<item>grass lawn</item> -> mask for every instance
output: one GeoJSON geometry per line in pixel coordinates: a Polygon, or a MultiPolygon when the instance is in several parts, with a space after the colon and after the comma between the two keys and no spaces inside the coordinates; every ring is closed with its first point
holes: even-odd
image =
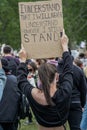
{"type": "MultiPolygon", "coordinates": [[[[33,120],[33,123],[28,125],[26,125],[24,124],[25,120],[22,120],[21,123],[21,128],[18,130],[38,130],[38,127],[36,122],[34,118],[33,120]]],[[[69,130],[68,124],[66,124],[66,130],[69,130]]]]}
{"type": "Polygon", "coordinates": [[[21,128],[18,130],[38,130],[38,128],[37,124],[35,120],[33,120],[33,123],[28,125],[25,124],[25,121],[27,120],[22,120],[21,123],[21,128]]]}

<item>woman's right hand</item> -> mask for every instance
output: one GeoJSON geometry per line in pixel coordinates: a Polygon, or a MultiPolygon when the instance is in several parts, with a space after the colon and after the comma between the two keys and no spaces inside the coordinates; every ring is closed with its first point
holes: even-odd
{"type": "Polygon", "coordinates": [[[63,52],[68,51],[68,44],[69,40],[66,34],[65,33],[64,29],[63,31],[63,36],[61,38],[61,42],[63,50],[63,52]]]}

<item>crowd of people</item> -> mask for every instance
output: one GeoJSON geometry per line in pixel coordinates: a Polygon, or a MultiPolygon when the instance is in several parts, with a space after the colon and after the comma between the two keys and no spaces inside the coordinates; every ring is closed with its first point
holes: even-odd
{"type": "Polygon", "coordinates": [[[46,59],[27,59],[27,55],[26,51],[22,48],[19,52],[19,56],[16,57],[12,52],[12,47],[8,45],[3,46],[3,51],[0,62],[0,130],[17,130],[18,128],[18,120],[19,104],[20,98],[18,94],[16,92],[20,90],[25,93],[26,96],[29,102],[29,104],[32,110],[27,113],[26,117],[28,117],[28,123],[32,123],[32,111],[34,115],[37,122],[38,128],[38,130],[66,130],[65,123],[68,121],[69,126],[71,130],[87,130],[87,96],[86,98],[87,90],[87,66],[84,62],[86,58],[86,54],[79,54],[77,58],[73,59],[75,58],[71,55],[70,49],[68,47],[68,38],[63,32],[63,36],[61,38],[61,44],[63,51],[62,57],[46,59]]]}

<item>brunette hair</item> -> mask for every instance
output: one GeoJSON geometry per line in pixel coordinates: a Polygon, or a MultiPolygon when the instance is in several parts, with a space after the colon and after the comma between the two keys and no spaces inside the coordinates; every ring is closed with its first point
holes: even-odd
{"type": "Polygon", "coordinates": [[[3,49],[3,51],[6,55],[7,54],[11,53],[12,48],[10,47],[12,46],[6,45],[5,46],[3,49]]]}
{"type": "Polygon", "coordinates": [[[28,62],[28,66],[29,64],[33,69],[34,73],[37,69],[37,67],[35,63],[33,62],[28,62]]]}
{"type": "Polygon", "coordinates": [[[75,64],[80,67],[82,68],[83,64],[83,63],[80,59],[76,58],[77,59],[74,59],[75,64]]]}
{"type": "Polygon", "coordinates": [[[45,64],[42,64],[38,70],[39,77],[41,81],[42,85],[42,89],[44,93],[46,100],[48,104],[49,105],[53,105],[54,103],[52,101],[50,94],[50,85],[53,81],[55,77],[55,74],[57,71],[56,67],[54,65],[47,63],[43,63],[45,64]]]}

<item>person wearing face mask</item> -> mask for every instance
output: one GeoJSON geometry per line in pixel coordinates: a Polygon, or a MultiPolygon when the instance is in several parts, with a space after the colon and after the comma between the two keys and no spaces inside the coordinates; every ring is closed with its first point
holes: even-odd
{"type": "MultiPolygon", "coordinates": [[[[34,87],[36,87],[36,83],[35,80],[36,76],[35,78],[36,75],[36,72],[37,68],[34,62],[33,62],[29,60],[26,62],[26,63],[28,70],[29,74],[28,72],[27,78],[28,82],[34,87]]],[[[27,110],[28,109],[26,117],[27,117],[26,122],[25,120],[24,125],[28,125],[32,123],[33,123],[32,116],[33,118],[31,111],[30,106],[27,106],[27,110]]]]}
{"type": "Polygon", "coordinates": [[[39,68],[38,70],[39,80],[41,85],[41,89],[33,87],[27,80],[27,68],[25,63],[27,58],[26,53],[24,50],[21,50],[19,54],[21,61],[21,63],[18,68],[17,75],[18,83],[18,87],[23,91],[24,89],[24,92],[26,95],[28,99],[33,112],[36,119],[38,123],[38,129],[41,130],[64,130],[64,124],[66,123],[68,116],[70,106],[70,102],[72,91],[73,82],[72,65],[72,59],[68,51],[68,39],[66,35],[64,33],[61,39],[61,43],[63,50],[63,54],[62,56],[64,61],[64,65],[62,79],[61,83],[59,87],[57,87],[57,82],[59,79],[59,75],[57,71],[57,69],[54,65],[47,63],[42,64],[39,68]]]}
{"type": "Polygon", "coordinates": [[[35,63],[31,61],[32,62],[28,62],[27,65],[29,73],[28,74],[27,78],[30,83],[35,87],[37,86],[38,72],[37,67],[35,63]]]}

